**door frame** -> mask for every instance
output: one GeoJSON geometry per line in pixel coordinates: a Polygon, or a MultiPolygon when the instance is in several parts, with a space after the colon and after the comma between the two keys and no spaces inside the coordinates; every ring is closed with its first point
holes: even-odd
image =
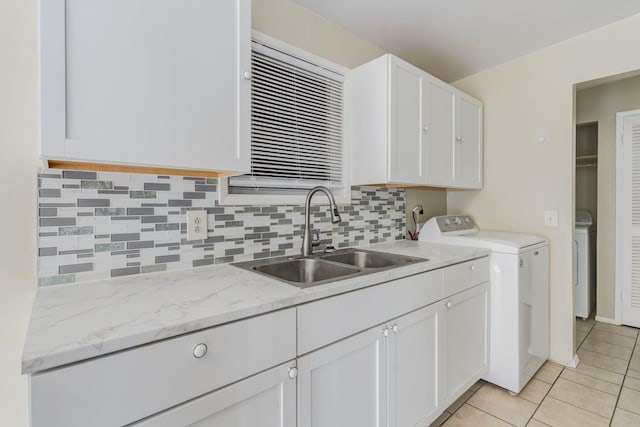
{"type": "Polygon", "coordinates": [[[615,257],[616,261],[615,274],[615,300],[614,319],[617,324],[622,324],[622,314],[623,302],[622,298],[623,290],[623,274],[629,267],[626,257],[621,256],[624,252],[625,234],[625,230],[623,226],[623,212],[629,207],[630,201],[621,196],[624,189],[623,170],[623,122],[625,117],[640,114],[640,109],[636,109],[616,113],[616,183],[616,213],[615,217],[616,221],[616,253],[615,257]]]}

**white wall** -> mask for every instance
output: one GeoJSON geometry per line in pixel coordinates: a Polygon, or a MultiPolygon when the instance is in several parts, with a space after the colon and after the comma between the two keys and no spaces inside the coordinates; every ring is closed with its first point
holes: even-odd
{"type": "Polygon", "coordinates": [[[616,193],[616,112],[640,109],[640,76],[635,76],[578,91],[576,95],[576,123],[598,122],[598,165],[597,172],[598,194],[597,206],[598,214],[597,267],[597,315],[609,319],[615,319],[615,290],[616,244],[615,240],[616,220],[615,215],[616,193]]]}
{"type": "Polygon", "coordinates": [[[574,84],[624,72],[640,69],[640,57],[637,53],[637,42],[640,38],[640,14],[473,75],[454,83],[457,87],[482,100],[485,108],[484,137],[484,189],[479,192],[449,192],[447,209],[458,212],[468,212],[474,215],[481,228],[519,231],[542,235],[550,240],[550,315],[551,327],[550,346],[551,358],[561,363],[570,363],[574,354],[574,340],[572,244],[573,240],[575,171],[574,162],[575,149],[574,84]],[[543,227],[543,210],[559,210],[559,228],[547,228],[543,227]],[[539,144],[535,141],[540,135],[546,138],[546,144],[539,144]]]}
{"type": "Polygon", "coordinates": [[[0,56],[2,60],[0,67],[0,195],[0,222],[3,226],[0,255],[0,426],[27,426],[27,379],[20,374],[20,362],[23,343],[35,288],[36,220],[37,118],[37,31],[36,0],[11,0],[2,2],[0,6],[0,56]]]}

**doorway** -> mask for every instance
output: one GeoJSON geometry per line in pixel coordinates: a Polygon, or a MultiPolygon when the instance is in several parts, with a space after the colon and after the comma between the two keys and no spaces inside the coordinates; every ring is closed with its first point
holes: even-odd
{"type": "MultiPolygon", "coordinates": [[[[596,255],[596,295],[595,320],[607,323],[622,324],[621,270],[624,251],[621,247],[617,204],[625,197],[617,197],[616,186],[627,178],[618,179],[617,148],[619,140],[616,135],[616,115],[620,112],[640,109],[640,75],[635,73],[606,78],[598,81],[582,83],[576,87],[576,134],[576,176],[575,200],[576,210],[583,208],[591,211],[594,226],[597,230],[596,255]],[[579,189],[590,186],[579,184],[592,181],[597,186],[595,210],[589,201],[591,196],[586,195],[579,189]]],[[[574,263],[579,264],[576,253],[574,263]]]]}

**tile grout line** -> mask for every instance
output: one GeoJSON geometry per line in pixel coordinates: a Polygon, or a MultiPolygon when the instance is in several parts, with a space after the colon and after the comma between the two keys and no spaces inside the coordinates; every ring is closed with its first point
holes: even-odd
{"type": "Polygon", "coordinates": [[[618,405],[627,377],[631,360],[632,359],[635,352],[636,347],[638,343],[638,334],[636,334],[636,336],[631,357],[627,364],[627,367],[623,376],[622,384],[621,385],[620,390],[617,397],[616,398],[616,402],[614,408],[614,412],[609,423],[609,427],[611,427],[613,420],[613,418],[619,406],[618,405]]]}
{"type": "MultiPolygon", "coordinates": [[[[623,358],[611,355],[607,353],[604,353],[600,351],[594,350],[587,348],[583,348],[581,343],[579,348],[584,350],[603,355],[620,360],[622,360],[629,361],[630,359],[623,358]]],[[[620,348],[627,349],[627,347],[624,347],[608,343],[601,341],[593,340],[595,341],[606,344],[610,346],[618,347],[620,348]]],[[[632,352],[633,354],[633,349],[632,352]]]]}
{"type": "MultiPolygon", "coordinates": [[[[562,368],[561,371],[560,371],[555,379],[541,400],[536,409],[530,417],[528,421],[527,420],[527,424],[533,419],[535,419],[535,415],[538,411],[547,397],[550,397],[549,394],[551,390],[566,367],[562,365],[561,364],[562,368]]],[[[535,420],[541,422],[544,424],[547,424],[537,419],[535,420]]],[[[535,378],[535,376],[531,378],[535,378]]]]}
{"type": "MultiPolygon", "coordinates": [[[[518,427],[516,425],[509,422],[496,415],[489,412],[481,408],[477,407],[470,403],[466,402],[462,405],[466,404],[486,414],[503,422],[511,426],[516,427],[518,427]]],[[[528,419],[526,424],[525,422],[525,426],[529,421],[528,419]]]]}

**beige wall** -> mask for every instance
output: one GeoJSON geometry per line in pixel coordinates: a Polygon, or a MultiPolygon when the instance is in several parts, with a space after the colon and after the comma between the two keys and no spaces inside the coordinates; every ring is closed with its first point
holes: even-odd
{"type": "Polygon", "coordinates": [[[298,47],[319,56],[349,68],[353,68],[379,56],[385,52],[369,42],[355,36],[344,29],[312,12],[288,0],[252,0],[253,15],[252,20],[254,29],[298,47]]]}
{"type": "Polygon", "coordinates": [[[640,109],[640,76],[635,76],[590,88],[577,91],[576,96],[576,123],[598,122],[598,165],[597,172],[598,194],[597,207],[598,215],[597,266],[597,315],[605,318],[614,319],[615,315],[615,274],[616,258],[615,235],[616,231],[615,210],[616,196],[616,112],[640,109]]]}
{"type": "Polygon", "coordinates": [[[20,374],[20,358],[35,286],[35,261],[37,137],[37,50],[36,37],[37,31],[36,0],[11,0],[0,3],[0,55],[2,62],[0,69],[0,198],[0,222],[3,226],[0,256],[0,426],[27,426],[27,379],[20,374]]]}
{"type": "MultiPolygon", "coordinates": [[[[406,225],[408,230],[415,231],[411,211],[414,205],[423,205],[423,216],[417,220],[422,223],[423,223],[433,216],[443,215],[447,214],[447,194],[445,190],[433,190],[406,188],[406,225]]],[[[408,236],[405,231],[405,237],[408,238],[408,236]]]]}
{"type": "MultiPolygon", "coordinates": [[[[26,378],[20,375],[20,359],[35,286],[36,222],[36,170],[38,165],[37,144],[38,123],[37,98],[37,0],[3,0],[0,4],[0,50],[2,61],[0,68],[0,141],[2,152],[0,159],[0,198],[2,205],[0,212],[0,223],[5,225],[0,253],[0,425],[15,427],[28,425],[27,392],[26,378]]],[[[361,64],[382,54],[381,50],[321,18],[290,2],[282,0],[254,0],[253,22],[256,29],[349,67],[361,64]]]]}
{"type": "Polygon", "coordinates": [[[640,36],[640,14],[495,67],[459,81],[454,85],[483,101],[485,109],[484,160],[484,188],[481,192],[448,193],[448,208],[452,211],[462,211],[472,213],[481,227],[526,232],[540,235],[550,239],[550,318],[551,324],[550,357],[561,363],[569,363],[574,355],[574,339],[572,245],[573,240],[574,206],[573,196],[575,175],[574,158],[575,143],[574,84],[624,72],[640,69],[640,55],[635,54],[640,36]],[[543,225],[543,210],[559,210],[559,228],[545,228],[543,225]],[[539,136],[547,138],[544,144],[536,143],[539,136]]]}

